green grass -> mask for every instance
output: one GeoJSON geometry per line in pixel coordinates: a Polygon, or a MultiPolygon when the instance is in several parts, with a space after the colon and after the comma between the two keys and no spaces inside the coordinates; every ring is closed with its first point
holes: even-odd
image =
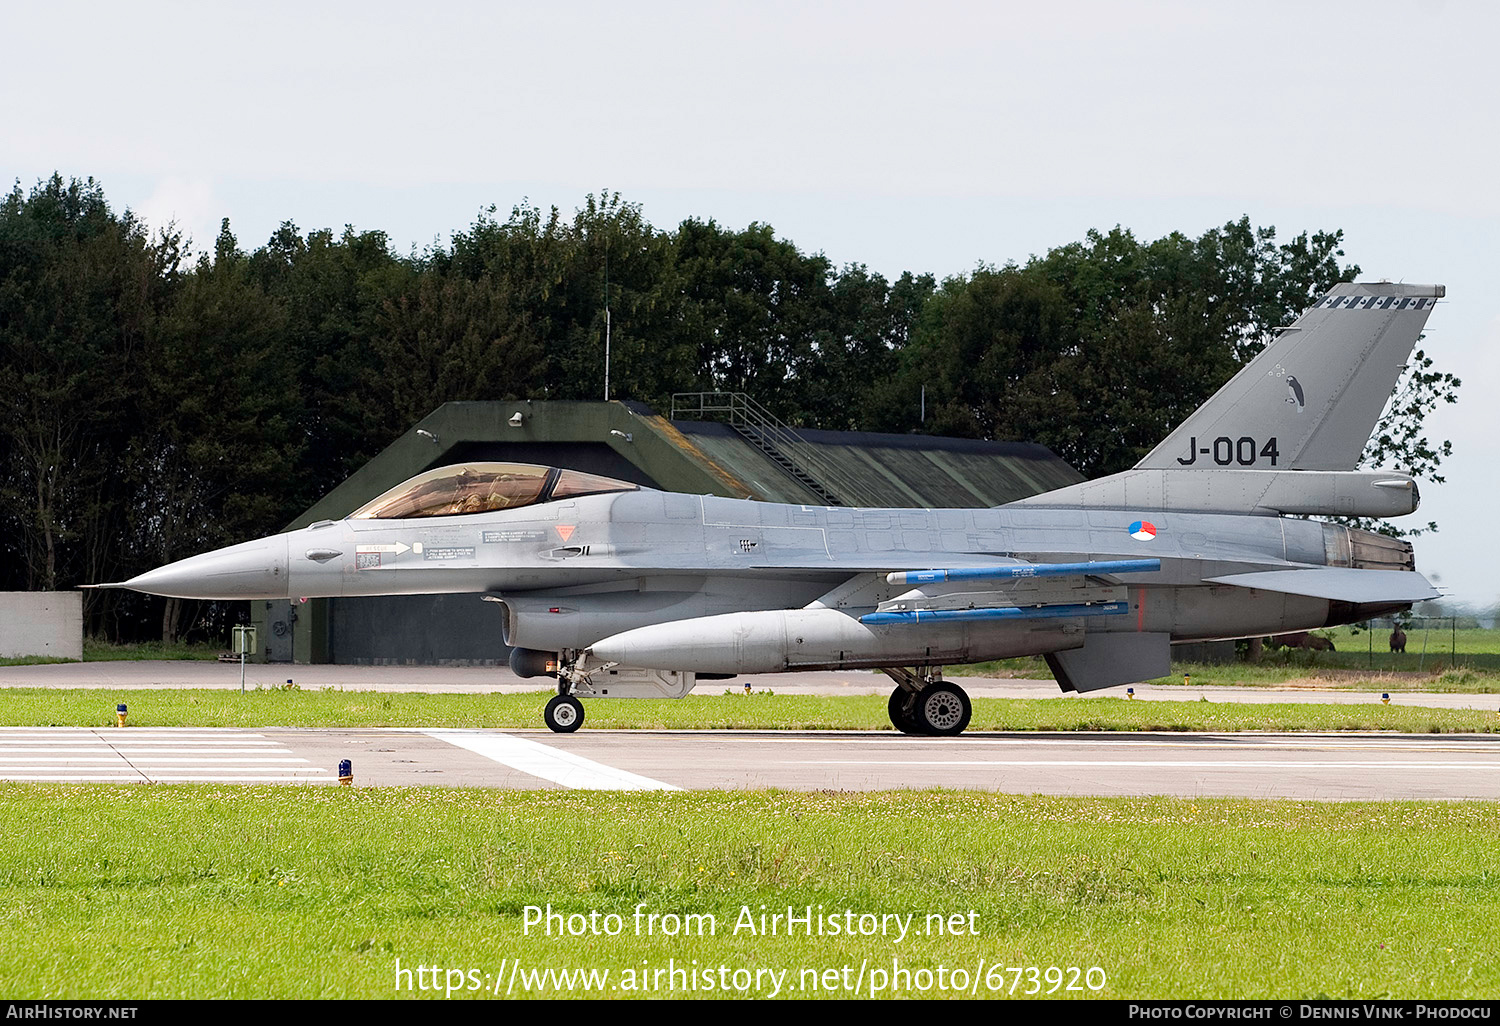
{"type": "Polygon", "coordinates": [[[398,994],[397,961],[406,969],[470,970],[508,975],[508,966],[608,969],[616,986],[625,970],[689,963],[786,972],[790,985],[806,981],[801,969],[882,968],[973,970],[979,965],[1103,968],[1105,998],[1491,998],[1500,988],[1499,804],[1489,803],[1326,804],[1264,801],[1026,797],[959,792],[638,794],[461,790],[0,784],[0,990],[12,998],[392,997],[398,994]],[[906,938],[733,934],[742,907],[762,907],[913,916],[919,931],[929,914],[958,915],[964,933],[906,938]],[[523,930],[528,904],[563,912],[622,916],[620,936],[550,937],[523,930]],[[635,936],[636,906],[653,913],[714,915],[718,934],[702,937],[635,936]]]}
{"type": "MultiPolygon", "coordinates": [[[[245,693],[219,689],[147,690],[11,688],[0,706],[0,726],[113,726],[116,703],[127,703],[132,726],[264,727],[279,726],[541,727],[540,713],[549,691],[502,695],[401,693],[360,691],[256,689],[245,693]]],[[[1384,706],[1373,695],[1368,703],[1352,705],[1132,701],[1122,698],[1012,700],[977,698],[969,730],[1172,730],[1176,731],[1293,730],[1386,730],[1420,732],[1500,732],[1500,715],[1493,711],[1384,706]]],[[[891,730],[884,696],[811,696],[760,694],[691,695],[681,700],[587,700],[585,729],[786,729],[891,730]]]]}
{"type": "Polygon", "coordinates": [[[1270,687],[1287,686],[1337,690],[1491,694],[1500,693],[1500,673],[1465,666],[1441,667],[1431,672],[1417,673],[1345,669],[1306,660],[1305,654],[1299,662],[1254,665],[1245,663],[1215,664],[1177,663],[1172,675],[1150,681],[1158,685],[1213,685],[1237,687],[1270,687]]]}
{"type": "MultiPolygon", "coordinates": [[[[228,647],[207,643],[194,643],[182,642],[169,645],[161,642],[114,643],[87,636],[83,642],[83,662],[163,660],[216,660],[228,647]]],[[[0,666],[37,665],[78,662],[71,659],[33,655],[0,659],[0,666]]]]}
{"type": "MultiPolygon", "coordinates": [[[[1425,639],[1428,651],[1423,652],[1424,631],[1416,627],[1408,632],[1407,651],[1403,654],[1389,652],[1389,629],[1355,633],[1352,626],[1317,633],[1331,637],[1337,651],[1266,650],[1259,664],[1236,662],[1214,665],[1174,661],[1174,674],[1151,683],[1182,683],[1184,673],[1192,675],[1192,683],[1255,686],[1293,683],[1314,686],[1373,690],[1407,690],[1449,692],[1500,693],[1500,630],[1464,629],[1456,632],[1434,629],[1425,639]]],[[[1034,679],[1047,679],[1052,675],[1041,657],[1028,657],[947,668],[950,675],[1034,679]]]]}
{"type": "Polygon", "coordinates": [[[197,660],[216,660],[220,654],[229,651],[229,646],[210,643],[197,643],[181,642],[168,645],[161,642],[142,642],[119,644],[88,637],[84,643],[84,661],[129,661],[162,660],[186,661],[197,660]]]}

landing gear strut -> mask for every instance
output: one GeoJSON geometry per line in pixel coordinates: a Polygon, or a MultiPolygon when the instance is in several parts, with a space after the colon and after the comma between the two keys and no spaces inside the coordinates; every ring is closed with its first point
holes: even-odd
{"type": "Polygon", "coordinates": [[[888,711],[892,724],[903,733],[932,736],[952,736],[962,733],[971,719],[972,705],[963,689],[942,679],[941,670],[936,668],[920,668],[915,673],[903,667],[881,667],[882,671],[898,683],[888,700],[888,711]]]}

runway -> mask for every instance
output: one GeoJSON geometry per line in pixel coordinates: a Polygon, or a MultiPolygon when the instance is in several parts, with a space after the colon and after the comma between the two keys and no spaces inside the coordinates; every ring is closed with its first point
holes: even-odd
{"type": "MultiPolygon", "coordinates": [[[[301,688],[439,693],[516,693],[549,690],[542,680],[517,678],[507,667],[384,666],[253,664],[246,667],[247,688],[284,686],[290,678],[301,688]]],[[[0,667],[0,687],[164,689],[203,688],[233,690],[240,688],[239,664],[198,661],[105,661],[0,667]]],[[[1136,684],[1135,700],[1253,703],[1377,704],[1381,692],[1287,686],[1246,687],[1225,685],[1136,684]]],[[[731,681],[702,681],[696,694],[714,694],[744,686],[786,694],[845,695],[888,695],[893,684],[884,675],[873,671],[803,671],[777,674],[740,676],[731,681]]],[[[1117,687],[1082,695],[1061,692],[1054,680],[951,677],[974,698],[1062,699],[1073,702],[1125,698],[1125,688],[1117,687]]],[[[1392,705],[1493,710],[1500,709],[1500,694],[1389,691],[1392,705]]]]}
{"type": "Polygon", "coordinates": [[[356,787],[428,785],[524,789],[686,790],[701,789],[871,790],[933,788],[1066,795],[1176,795],[1351,800],[1500,798],[1500,739],[1486,735],[1260,734],[968,734],[958,738],[926,739],[885,733],[585,730],[571,736],[524,730],[98,728],[0,727],[0,779],[34,781],[255,783],[336,785],[339,760],[352,760],[356,787]]]}

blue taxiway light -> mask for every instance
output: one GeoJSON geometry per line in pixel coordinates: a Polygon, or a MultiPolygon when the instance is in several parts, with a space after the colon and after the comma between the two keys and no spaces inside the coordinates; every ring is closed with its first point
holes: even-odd
{"type": "Polygon", "coordinates": [[[1025,564],[989,567],[919,570],[888,573],[886,579],[889,584],[917,584],[953,581],[998,579],[1011,580],[1039,577],[1154,572],[1161,570],[1161,559],[1140,559],[1046,564],[1025,564]]]}

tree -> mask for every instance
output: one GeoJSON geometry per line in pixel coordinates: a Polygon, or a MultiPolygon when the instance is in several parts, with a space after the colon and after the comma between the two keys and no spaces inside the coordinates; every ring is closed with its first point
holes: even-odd
{"type": "MultiPolygon", "coordinates": [[[[287,502],[304,444],[297,428],[300,409],[298,376],[288,351],[286,314],[251,276],[248,262],[224,221],[212,261],[203,255],[141,349],[140,423],[132,441],[129,463],[134,490],[128,534],[147,567],[277,531],[299,511],[287,502]]],[[[177,641],[182,602],[168,599],[163,612],[162,641],[177,641]]]]}
{"type": "Polygon", "coordinates": [[[372,346],[373,361],[362,387],[370,397],[388,410],[389,424],[411,425],[451,400],[492,400],[522,398],[542,388],[544,351],[525,312],[517,309],[505,283],[494,281],[487,271],[476,280],[429,271],[418,276],[405,293],[385,300],[376,320],[372,346]]]}
{"type": "MultiPolygon", "coordinates": [[[[107,578],[117,564],[119,548],[106,542],[119,534],[124,510],[122,477],[140,391],[138,355],[179,282],[180,237],[170,229],[151,239],[131,214],[114,215],[98,183],[55,176],[24,194],[18,183],[0,204],[0,361],[6,369],[9,387],[0,393],[0,433],[4,440],[4,503],[18,574],[11,573],[11,586],[54,589],[107,578]]],[[[100,599],[89,596],[90,613],[100,599]]]]}

